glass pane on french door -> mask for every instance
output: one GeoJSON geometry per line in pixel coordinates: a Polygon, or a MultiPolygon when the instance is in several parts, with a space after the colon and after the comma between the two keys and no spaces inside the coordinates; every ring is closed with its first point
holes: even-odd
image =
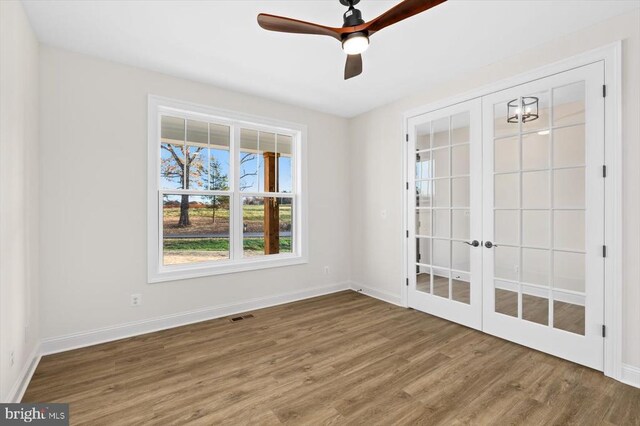
{"type": "Polygon", "coordinates": [[[484,238],[488,241],[484,258],[485,280],[484,325],[488,332],[602,370],[602,353],[603,261],[602,257],[604,188],[600,171],[604,163],[603,126],[603,100],[599,93],[603,81],[602,64],[593,64],[484,97],[484,238]]]}
{"type": "Polygon", "coordinates": [[[480,211],[481,193],[481,161],[480,102],[476,100],[414,118],[410,122],[409,159],[409,188],[414,194],[408,197],[410,216],[409,255],[409,269],[411,273],[410,303],[415,308],[480,329],[481,311],[481,248],[479,242],[473,245],[472,234],[479,235],[481,231],[480,211]]]}

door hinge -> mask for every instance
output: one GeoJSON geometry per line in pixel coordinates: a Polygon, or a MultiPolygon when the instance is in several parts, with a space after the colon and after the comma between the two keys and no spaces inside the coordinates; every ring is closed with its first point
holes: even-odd
{"type": "Polygon", "coordinates": [[[409,286],[409,280],[410,279],[406,278],[406,286],[409,286]]]}
{"type": "Polygon", "coordinates": [[[406,187],[407,191],[409,188],[409,184],[410,183],[406,182],[406,187]]]}
{"type": "Polygon", "coordinates": [[[603,257],[606,257],[607,255],[607,249],[606,245],[603,245],[602,248],[603,257]]]}
{"type": "Polygon", "coordinates": [[[410,231],[406,230],[406,237],[409,238],[409,232],[410,231]]]}
{"type": "Polygon", "coordinates": [[[405,136],[406,142],[410,141],[409,140],[409,136],[407,133],[405,136]]]}
{"type": "Polygon", "coordinates": [[[606,97],[606,85],[603,85],[602,88],[602,96],[605,97],[606,97]]]}
{"type": "Polygon", "coordinates": [[[602,167],[603,178],[606,178],[607,176],[607,167],[608,166],[604,165],[602,167]]]}
{"type": "Polygon", "coordinates": [[[606,336],[606,327],[603,323],[602,328],[602,337],[605,338],[606,336]]]}

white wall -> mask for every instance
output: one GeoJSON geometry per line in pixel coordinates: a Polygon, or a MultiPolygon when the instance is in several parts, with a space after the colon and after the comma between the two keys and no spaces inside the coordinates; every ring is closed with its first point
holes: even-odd
{"type": "Polygon", "coordinates": [[[404,180],[402,173],[402,149],[403,113],[408,110],[492,83],[618,40],[623,40],[623,94],[622,105],[624,165],[623,202],[624,214],[623,223],[625,238],[623,243],[624,329],[623,362],[640,368],[640,258],[640,169],[637,165],[640,161],[640,67],[640,11],[635,10],[526,52],[512,58],[484,67],[446,84],[439,85],[428,92],[381,107],[350,120],[351,197],[350,204],[352,242],[351,246],[352,280],[385,295],[390,299],[399,300],[404,279],[402,261],[403,230],[402,211],[402,195],[404,180]],[[385,219],[381,213],[382,209],[388,212],[385,219]]]}
{"type": "Polygon", "coordinates": [[[41,297],[48,302],[41,306],[42,337],[46,339],[215,306],[234,304],[252,299],[295,292],[347,281],[349,277],[348,159],[345,154],[348,124],[344,119],[135,68],[43,46],[40,59],[41,133],[41,281],[41,297]],[[146,284],[147,100],[148,93],[211,106],[308,125],[309,263],[304,265],[154,284],[146,284]],[[142,293],[143,306],[130,307],[130,294],[142,293]],[[328,276],[323,273],[325,264],[331,268],[328,276]]]}
{"type": "Polygon", "coordinates": [[[0,6],[0,97],[0,402],[13,398],[24,372],[29,366],[32,353],[38,342],[38,313],[37,292],[38,192],[38,44],[19,1],[1,1],[0,6]],[[14,352],[14,362],[11,366],[10,352],[14,352]]]}

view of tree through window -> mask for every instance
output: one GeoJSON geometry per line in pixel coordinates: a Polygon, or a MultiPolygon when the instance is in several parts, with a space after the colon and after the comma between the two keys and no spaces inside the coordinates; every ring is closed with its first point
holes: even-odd
{"type": "Polygon", "coordinates": [[[237,129],[238,141],[234,142],[234,126],[163,115],[161,119],[160,154],[160,189],[162,200],[162,264],[167,265],[181,265],[205,262],[214,262],[293,252],[293,137],[289,135],[244,128],[237,129]],[[266,196],[274,193],[282,194],[278,197],[266,196]]]}

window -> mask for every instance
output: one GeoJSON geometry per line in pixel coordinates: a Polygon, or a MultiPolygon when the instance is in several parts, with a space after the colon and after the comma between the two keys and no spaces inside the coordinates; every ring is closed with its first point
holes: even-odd
{"type": "Polygon", "coordinates": [[[149,282],[154,282],[302,263],[306,261],[304,207],[303,139],[305,134],[304,126],[278,122],[150,96],[149,103],[149,184],[148,204],[149,218],[148,240],[149,262],[148,266],[149,282]]]}

